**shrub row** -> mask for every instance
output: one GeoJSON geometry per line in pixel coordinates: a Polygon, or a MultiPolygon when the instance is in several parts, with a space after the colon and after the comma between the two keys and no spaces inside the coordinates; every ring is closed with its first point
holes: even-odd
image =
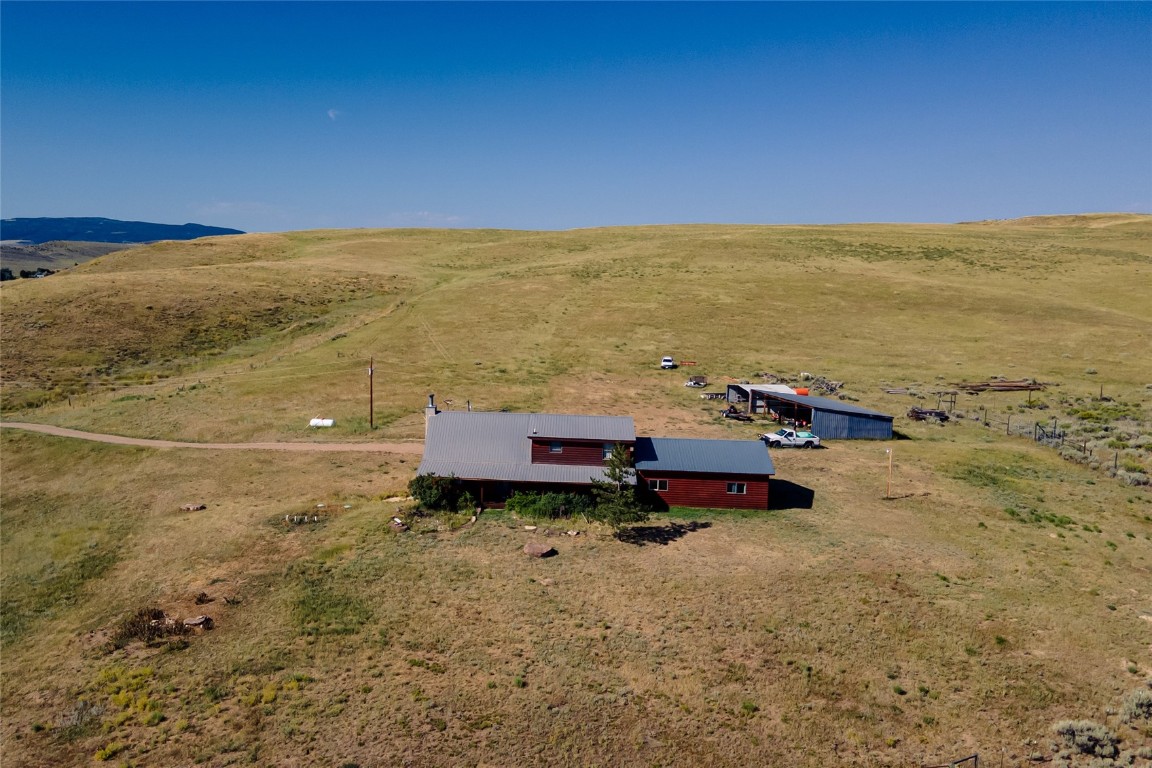
{"type": "Polygon", "coordinates": [[[514,492],[506,503],[506,509],[519,515],[527,517],[556,519],[577,515],[588,516],[596,505],[590,496],[576,493],[546,493],[514,492]]]}

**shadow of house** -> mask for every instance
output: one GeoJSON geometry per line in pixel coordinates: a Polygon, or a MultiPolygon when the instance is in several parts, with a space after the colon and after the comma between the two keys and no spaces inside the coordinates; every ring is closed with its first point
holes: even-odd
{"type": "Polygon", "coordinates": [[[769,506],[770,510],[805,509],[812,509],[814,500],[814,490],[786,480],[775,479],[772,483],[772,493],[769,506]]]}

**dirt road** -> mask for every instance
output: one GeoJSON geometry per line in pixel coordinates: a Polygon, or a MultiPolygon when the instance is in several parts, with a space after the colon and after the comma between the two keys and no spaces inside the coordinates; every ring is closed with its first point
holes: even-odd
{"type": "Polygon", "coordinates": [[[386,453],[423,454],[423,443],[378,442],[360,443],[273,442],[259,443],[197,443],[135,438],[113,435],[92,433],[49,425],[13,422],[0,422],[0,428],[19,429],[57,436],[105,443],[166,449],[173,448],[185,448],[219,450],[258,450],[320,452],[382,452],[386,453]]]}

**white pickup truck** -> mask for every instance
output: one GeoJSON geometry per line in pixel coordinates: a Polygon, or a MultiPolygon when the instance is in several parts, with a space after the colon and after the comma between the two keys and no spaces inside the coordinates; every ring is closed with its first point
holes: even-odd
{"type": "Polygon", "coordinates": [[[805,431],[798,431],[788,428],[783,428],[773,433],[760,435],[759,439],[765,441],[770,448],[789,447],[814,448],[821,444],[820,438],[811,432],[805,431]]]}

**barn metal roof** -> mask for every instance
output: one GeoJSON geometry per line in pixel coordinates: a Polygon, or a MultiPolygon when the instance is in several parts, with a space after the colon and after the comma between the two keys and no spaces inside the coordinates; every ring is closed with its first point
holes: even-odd
{"type": "Polygon", "coordinates": [[[531,463],[531,438],[561,438],[612,441],[632,441],[636,437],[631,417],[616,417],[490,412],[442,412],[429,419],[424,454],[418,473],[462,478],[523,482],[560,483],[589,483],[591,478],[603,479],[603,468],[598,466],[535,464],[531,463]]]}
{"type": "Polygon", "coordinates": [[[757,385],[732,385],[739,386],[747,391],[756,391],[780,400],[795,403],[807,407],[825,411],[892,420],[893,416],[858,406],[852,405],[839,400],[816,396],[791,394],[768,389],[757,385]]]}
{"type": "Polygon", "coordinates": [[[758,440],[721,440],[641,437],[637,439],[635,447],[635,465],[638,470],[713,473],[736,475],[771,475],[775,474],[772,460],[764,443],[758,440]]]}

